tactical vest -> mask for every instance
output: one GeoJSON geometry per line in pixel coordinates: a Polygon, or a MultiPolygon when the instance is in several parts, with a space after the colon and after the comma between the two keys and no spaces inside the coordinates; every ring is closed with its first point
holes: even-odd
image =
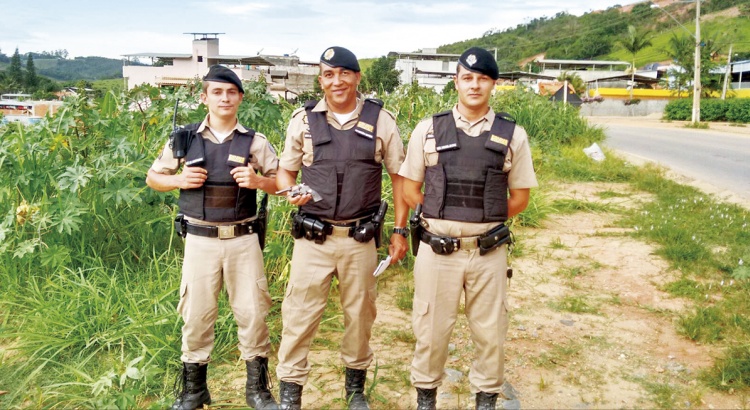
{"type": "Polygon", "coordinates": [[[508,175],[502,169],[515,126],[514,120],[506,114],[497,114],[490,130],[481,134],[477,137],[471,137],[457,127],[451,110],[433,115],[433,129],[438,157],[437,165],[426,168],[423,211],[424,217],[469,222],[504,222],[507,218],[508,175]]]}
{"type": "Polygon", "coordinates": [[[201,220],[212,222],[231,222],[246,219],[255,215],[257,211],[256,202],[256,190],[240,188],[230,173],[233,168],[247,165],[250,157],[250,148],[255,132],[251,129],[246,133],[235,131],[232,140],[217,144],[207,140],[196,133],[199,124],[191,124],[185,127],[193,132],[186,152],[185,161],[185,166],[200,166],[207,170],[207,179],[199,189],[180,189],[179,206],[180,212],[187,216],[201,220]]]}
{"type": "Polygon", "coordinates": [[[309,202],[300,208],[302,212],[331,220],[347,220],[365,217],[376,212],[381,202],[382,166],[375,160],[376,138],[376,124],[382,105],[381,100],[367,99],[362,110],[358,124],[354,128],[347,130],[338,130],[328,124],[325,112],[312,112],[317,102],[311,101],[305,104],[306,114],[313,146],[313,163],[309,166],[304,166],[302,170],[302,181],[320,194],[323,199],[317,202],[309,202]]]}

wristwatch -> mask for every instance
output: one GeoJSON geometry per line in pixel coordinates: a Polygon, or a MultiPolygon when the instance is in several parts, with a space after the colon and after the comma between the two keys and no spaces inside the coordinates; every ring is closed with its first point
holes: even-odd
{"type": "Polygon", "coordinates": [[[410,232],[408,227],[394,227],[392,233],[401,235],[405,238],[407,238],[410,232]]]}

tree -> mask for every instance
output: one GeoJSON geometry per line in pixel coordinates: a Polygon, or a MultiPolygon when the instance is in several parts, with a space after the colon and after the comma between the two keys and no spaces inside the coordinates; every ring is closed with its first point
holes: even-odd
{"type": "MultiPolygon", "coordinates": [[[[675,82],[670,87],[679,91],[685,88],[691,90],[687,84],[691,84],[694,77],[694,66],[695,44],[694,38],[687,36],[678,36],[674,35],[669,42],[669,48],[665,51],[681,69],[679,70],[670,70],[669,74],[675,78],[675,82]]],[[[726,42],[718,39],[716,33],[706,32],[702,39],[702,46],[700,50],[701,70],[700,74],[701,80],[702,96],[710,96],[712,92],[721,90],[721,74],[713,74],[710,72],[720,64],[712,60],[712,56],[719,53],[726,42]]]]}
{"type": "Polygon", "coordinates": [[[31,53],[29,53],[27,59],[26,69],[25,76],[25,81],[24,81],[26,88],[26,92],[31,92],[35,91],[39,83],[38,77],[37,77],[35,68],[33,58],[31,53]]]}
{"type": "Polygon", "coordinates": [[[373,62],[372,66],[366,70],[363,83],[363,91],[368,92],[382,92],[391,93],[399,84],[400,70],[395,70],[395,59],[382,56],[373,62]]]}
{"type": "Polygon", "coordinates": [[[23,86],[24,82],[24,74],[22,68],[20,55],[17,47],[11,59],[10,65],[8,69],[7,78],[8,83],[11,88],[15,87],[18,88],[23,86]]]}
{"type": "Polygon", "coordinates": [[[584,95],[586,91],[586,82],[576,73],[567,71],[560,74],[556,79],[561,82],[568,81],[569,86],[572,86],[577,95],[584,95]]]}
{"type": "Polygon", "coordinates": [[[636,70],[635,59],[638,52],[647,47],[651,46],[650,30],[639,33],[635,27],[636,26],[628,25],[628,32],[626,37],[618,42],[622,47],[632,55],[633,60],[631,68],[631,75],[630,98],[632,101],[633,97],[633,90],[635,86],[634,78],[636,70]]]}

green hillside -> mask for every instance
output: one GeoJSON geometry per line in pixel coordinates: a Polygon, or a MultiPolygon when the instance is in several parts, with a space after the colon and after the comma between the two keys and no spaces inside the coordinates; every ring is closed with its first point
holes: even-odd
{"type": "MultiPolygon", "coordinates": [[[[688,35],[687,31],[665,13],[669,13],[692,33],[695,27],[695,9],[693,4],[673,3],[662,10],[651,7],[651,2],[643,2],[627,8],[614,6],[605,10],[587,13],[579,17],[561,12],[552,17],[537,17],[525,24],[499,31],[488,31],[481,37],[439,47],[438,53],[459,53],[471,46],[477,46],[492,50],[496,48],[501,70],[515,70],[523,60],[544,53],[547,59],[573,59],[620,60],[629,61],[633,58],[617,42],[626,36],[628,25],[634,25],[640,32],[651,31],[652,46],[644,49],[637,54],[636,65],[640,66],[648,63],[669,60],[667,52],[669,40],[675,35],[683,37],[688,35]]],[[[725,60],[730,44],[734,45],[733,52],[743,57],[750,56],[750,0],[704,0],[701,4],[701,21],[702,39],[713,39],[725,60]]]]}

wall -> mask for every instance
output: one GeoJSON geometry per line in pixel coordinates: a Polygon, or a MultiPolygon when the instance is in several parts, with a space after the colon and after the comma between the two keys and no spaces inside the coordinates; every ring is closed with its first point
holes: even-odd
{"type": "Polygon", "coordinates": [[[582,116],[637,116],[662,115],[669,100],[664,100],[646,99],[642,100],[637,104],[633,104],[628,106],[624,105],[624,100],[618,99],[605,99],[605,101],[582,104],[580,108],[580,112],[582,116]]]}

